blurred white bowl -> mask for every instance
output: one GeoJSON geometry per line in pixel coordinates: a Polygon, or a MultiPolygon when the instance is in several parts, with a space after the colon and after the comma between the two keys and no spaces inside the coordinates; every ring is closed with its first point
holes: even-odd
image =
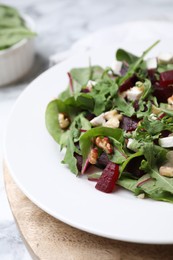
{"type": "MultiPolygon", "coordinates": [[[[3,86],[19,80],[27,74],[31,68],[34,60],[34,38],[30,38],[32,39],[24,39],[19,42],[15,44],[11,47],[7,49],[0,51],[0,86],[3,86]]],[[[26,23],[29,28],[34,31],[35,29],[34,23],[32,19],[28,16],[26,15],[22,15],[26,23]]]]}

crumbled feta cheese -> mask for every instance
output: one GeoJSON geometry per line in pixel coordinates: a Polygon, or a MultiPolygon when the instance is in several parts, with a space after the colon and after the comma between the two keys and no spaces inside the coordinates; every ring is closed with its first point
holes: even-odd
{"type": "Polygon", "coordinates": [[[160,138],[159,141],[159,145],[165,148],[173,147],[173,136],[167,136],[169,137],[160,138]]]}
{"type": "Polygon", "coordinates": [[[113,109],[115,110],[111,110],[104,113],[104,117],[107,121],[108,120],[117,115],[118,114],[117,110],[113,109]]]}
{"type": "Polygon", "coordinates": [[[90,122],[92,126],[97,126],[102,125],[106,123],[106,121],[104,117],[104,113],[103,113],[98,116],[93,118],[90,122]]]}
{"type": "Polygon", "coordinates": [[[151,58],[147,60],[146,63],[147,69],[156,69],[157,67],[157,59],[155,58],[151,58]]]}
{"type": "Polygon", "coordinates": [[[103,113],[100,115],[92,119],[90,122],[92,126],[97,126],[102,125],[102,126],[114,128],[118,128],[120,124],[120,120],[122,119],[122,114],[119,114],[116,109],[108,111],[104,113],[103,113]]]}
{"type": "Polygon", "coordinates": [[[120,75],[120,73],[122,66],[123,63],[119,61],[115,60],[114,61],[111,67],[114,73],[118,75],[120,75]]]}
{"type": "Polygon", "coordinates": [[[134,140],[131,138],[129,138],[127,144],[127,148],[130,149],[131,149],[131,144],[132,144],[134,140]]]}
{"type": "Polygon", "coordinates": [[[157,116],[153,113],[151,115],[150,113],[149,119],[153,120],[157,120],[157,116]]]}
{"type": "Polygon", "coordinates": [[[91,80],[89,80],[86,86],[91,92],[92,87],[96,85],[96,82],[91,80]]]}
{"type": "Polygon", "coordinates": [[[166,64],[170,62],[171,62],[171,61],[173,57],[172,53],[160,53],[158,57],[158,62],[161,63],[166,63],[166,64]]]}
{"type": "Polygon", "coordinates": [[[120,123],[119,119],[115,116],[111,118],[103,125],[106,127],[114,128],[118,128],[120,124],[120,123]]]}
{"type": "Polygon", "coordinates": [[[142,95],[143,91],[141,88],[134,86],[136,87],[133,87],[126,91],[127,97],[128,100],[131,101],[139,100],[142,95]]]}
{"type": "Polygon", "coordinates": [[[131,138],[129,138],[127,142],[127,148],[135,152],[139,151],[138,150],[137,146],[138,144],[136,140],[131,138]]]}

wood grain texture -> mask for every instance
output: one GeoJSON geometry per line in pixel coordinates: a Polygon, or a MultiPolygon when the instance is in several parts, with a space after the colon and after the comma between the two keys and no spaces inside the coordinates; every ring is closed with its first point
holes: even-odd
{"type": "Polygon", "coordinates": [[[149,245],[130,243],[113,240],[104,238],[81,231],[61,222],[44,212],[29,200],[20,190],[16,185],[10,175],[6,166],[4,164],[4,177],[7,194],[11,209],[19,229],[26,245],[33,258],[33,259],[50,260],[125,260],[157,260],[162,259],[167,260],[173,260],[173,245],[149,245]]]}

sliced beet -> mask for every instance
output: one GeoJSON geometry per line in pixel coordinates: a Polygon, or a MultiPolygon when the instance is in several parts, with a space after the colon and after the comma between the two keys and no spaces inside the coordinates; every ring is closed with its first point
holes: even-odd
{"type": "Polygon", "coordinates": [[[172,132],[168,130],[164,130],[161,132],[161,136],[159,136],[163,138],[164,137],[168,137],[172,132]]]}
{"type": "Polygon", "coordinates": [[[126,131],[134,131],[137,127],[137,125],[139,121],[137,118],[133,117],[129,118],[131,117],[123,116],[120,126],[120,127],[126,131]]]}
{"type": "Polygon", "coordinates": [[[119,87],[119,91],[120,93],[125,91],[133,87],[138,80],[137,76],[135,75],[134,75],[128,79],[119,87]]]}
{"type": "Polygon", "coordinates": [[[85,118],[90,121],[95,117],[95,114],[88,112],[87,114],[86,112],[85,118]]]}
{"type": "Polygon", "coordinates": [[[144,156],[138,156],[140,157],[136,157],[131,160],[128,164],[125,169],[125,171],[129,172],[133,176],[138,178],[142,177],[145,173],[145,172],[139,169],[141,164],[141,162],[144,158],[145,160],[144,156]]]}
{"type": "Polygon", "coordinates": [[[133,104],[133,106],[136,112],[139,108],[139,101],[137,100],[135,100],[133,104]]]}
{"type": "Polygon", "coordinates": [[[87,88],[85,88],[80,91],[83,93],[89,93],[91,91],[87,88]]]}
{"type": "Polygon", "coordinates": [[[118,180],[119,174],[119,165],[116,164],[112,162],[109,162],[106,167],[103,171],[102,174],[98,180],[97,184],[96,184],[95,188],[103,192],[107,193],[111,193],[113,190],[115,186],[116,181],[118,180]]]}
{"type": "Polygon", "coordinates": [[[167,86],[172,84],[173,86],[173,70],[169,70],[171,71],[167,71],[160,73],[160,80],[159,82],[161,87],[167,87],[167,86]]]}
{"type": "Polygon", "coordinates": [[[167,103],[167,99],[173,94],[173,85],[172,85],[165,87],[161,86],[159,82],[156,82],[153,87],[154,88],[154,92],[153,94],[157,99],[160,104],[160,102],[167,103]]]}
{"type": "Polygon", "coordinates": [[[106,153],[104,151],[99,157],[97,161],[97,162],[96,166],[100,168],[105,168],[109,162],[110,162],[108,157],[106,153]]]}
{"type": "Polygon", "coordinates": [[[148,72],[148,78],[150,79],[151,83],[155,83],[156,81],[156,69],[150,69],[146,72],[148,72]]]}

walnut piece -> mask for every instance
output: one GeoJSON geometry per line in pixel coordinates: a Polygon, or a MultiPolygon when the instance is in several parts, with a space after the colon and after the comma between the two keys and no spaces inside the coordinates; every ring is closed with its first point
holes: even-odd
{"type": "Polygon", "coordinates": [[[70,120],[67,115],[63,113],[59,113],[58,115],[58,119],[59,123],[61,129],[66,129],[70,124],[70,120]]]}
{"type": "Polygon", "coordinates": [[[104,138],[98,137],[95,139],[95,144],[100,148],[104,150],[107,154],[111,154],[113,152],[113,148],[109,141],[109,138],[107,137],[102,137],[104,138]]]}
{"type": "Polygon", "coordinates": [[[160,175],[168,177],[173,177],[173,167],[167,166],[161,166],[159,170],[160,175]]]}
{"type": "Polygon", "coordinates": [[[89,154],[88,159],[91,164],[96,164],[98,157],[98,149],[96,148],[92,148],[89,154]]]}

